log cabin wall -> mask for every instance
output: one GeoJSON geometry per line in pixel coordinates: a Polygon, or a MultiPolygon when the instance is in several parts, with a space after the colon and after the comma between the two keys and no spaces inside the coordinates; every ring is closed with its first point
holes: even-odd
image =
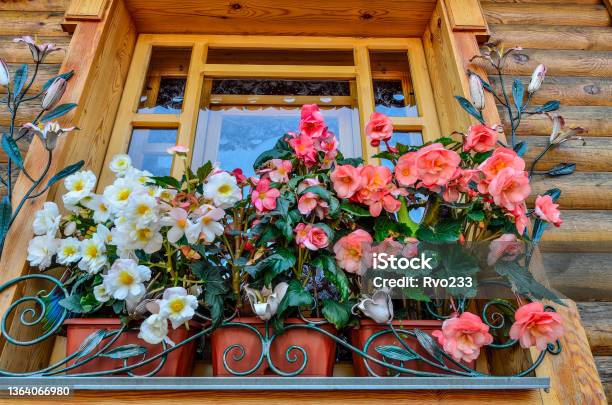
{"type": "MultiPolygon", "coordinates": [[[[499,40],[507,47],[519,45],[524,48],[509,59],[506,68],[508,76],[504,81],[509,90],[513,79],[517,76],[528,82],[529,76],[537,64],[544,63],[547,67],[547,78],[533,101],[539,104],[556,99],[561,101],[562,106],[559,112],[570,126],[579,126],[588,129],[585,147],[578,141],[571,141],[554,150],[537,165],[536,170],[546,170],[561,162],[577,162],[576,173],[570,176],[556,177],[536,176],[534,180],[534,195],[556,186],[563,191],[560,200],[564,222],[561,228],[547,231],[542,244],[543,256],[552,286],[577,302],[590,345],[609,399],[612,395],[612,264],[611,256],[612,248],[612,30],[610,14],[602,0],[494,0],[481,2],[491,33],[491,41],[499,40]]],[[[526,154],[529,161],[546,145],[551,124],[544,116],[534,116],[525,120],[519,131],[520,139],[528,142],[530,149],[526,154]]],[[[489,76],[496,91],[500,91],[500,83],[489,70],[489,76]]],[[[500,117],[506,117],[500,107],[500,117]]]]}

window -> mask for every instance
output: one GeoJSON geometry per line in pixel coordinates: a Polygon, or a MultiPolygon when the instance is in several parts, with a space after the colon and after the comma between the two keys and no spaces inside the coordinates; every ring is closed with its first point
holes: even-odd
{"type": "Polygon", "coordinates": [[[373,112],[380,111],[392,118],[399,142],[408,143],[427,141],[439,136],[438,122],[421,42],[418,38],[380,38],[376,39],[293,37],[221,36],[193,36],[144,34],[139,37],[111,139],[100,183],[102,187],[113,179],[107,167],[111,157],[118,153],[129,153],[135,165],[159,175],[180,175],[183,167],[173,164],[171,157],[163,155],[166,148],[174,143],[189,146],[192,163],[196,166],[207,160],[218,161],[224,169],[231,170],[239,165],[248,174],[252,174],[252,163],[259,153],[271,147],[283,133],[297,129],[300,105],[316,102],[321,108],[331,131],[337,135],[342,153],[349,157],[362,157],[367,160],[378,151],[365,141],[362,129],[373,112]]]}

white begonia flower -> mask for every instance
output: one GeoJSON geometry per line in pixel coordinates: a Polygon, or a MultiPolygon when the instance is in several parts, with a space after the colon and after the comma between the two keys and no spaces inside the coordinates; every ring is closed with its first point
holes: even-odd
{"type": "MultiPolygon", "coordinates": [[[[168,215],[163,218],[161,222],[163,226],[168,226],[172,227],[168,230],[167,235],[168,241],[173,244],[180,240],[182,236],[186,234],[187,228],[193,227],[193,224],[188,217],[188,214],[183,208],[175,207],[168,212],[168,215]]],[[[199,235],[199,229],[195,236],[194,240],[192,231],[191,238],[187,238],[189,243],[195,243],[199,235]]]]}
{"type": "Polygon", "coordinates": [[[217,207],[225,209],[231,207],[242,198],[241,191],[237,184],[236,178],[227,172],[222,172],[211,175],[208,179],[203,189],[203,195],[208,199],[212,200],[217,207]]]}
{"type": "Polygon", "coordinates": [[[65,224],[63,232],[65,236],[69,236],[73,234],[76,230],[76,222],[72,221],[70,221],[65,224]]]}
{"type": "Polygon", "coordinates": [[[60,243],[57,254],[57,261],[59,264],[66,265],[77,262],[81,259],[80,246],[80,241],[76,238],[71,237],[64,239],[60,240],[60,243]]]}
{"type": "Polygon", "coordinates": [[[188,295],[186,289],[182,287],[173,287],[165,290],[162,299],[159,301],[160,315],[170,320],[172,324],[173,329],[175,329],[193,318],[196,309],[198,305],[196,296],[188,295]]]}
{"type": "Polygon", "coordinates": [[[113,212],[119,212],[127,205],[130,195],[136,190],[140,189],[141,186],[136,182],[131,179],[125,178],[119,178],[114,181],[114,183],[106,187],[103,193],[104,196],[110,204],[113,212]]]}
{"type": "Polygon", "coordinates": [[[64,182],[64,185],[68,192],[62,196],[64,204],[68,206],[74,206],[80,202],[81,200],[90,195],[96,184],[96,177],[92,171],[81,171],[67,177],[64,182]]]}
{"type": "Polygon", "coordinates": [[[202,206],[196,211],[201,216],[196,220],[200,228],[200,235],[206,243],[210,243],[214,241],[216,237],[223,234],[224,230],[223,225],[219,222],[225,215],[224,210],[211,206],[202,206]]]}
{"type": "Polygon", "coordinates": [[[113,240],[113,236],[111,231],[105,226],[101,224],[98,224],[94,236],[98,237],[99,239],[100,240],[107,244],[112,244],[113,240]]]}
{"type": "Polygon", "coordinates": [[[111,211],[110,210],[110,204],[108,200],[103,196],[94,194],[90,196],[91,198],[85,200],[82,204],[87,208],[93,211],[93,220],[97,223],[103,223],[109,220],[111,211]]]}
{"type": "Polygon", "coordinates": [[[244,287],[247,297],[251,305],[253,312],[262,320],[266,321],[271,319],[276,314],[279,305],[286,293],[289,285],[285,282],[281,282],[275,286],[274,290],[264,287],[261,291],[253,289],[248,286],[244,287]]]}
{"type": "Polygon", "coordinates": [[[31,266],[37,267],[41,269],[46,269],[51,265],[53,256],[56,254],[59,246],[59,240],[50,235],[40,235],[42,236],[37,236],[30,240],[28,247],[28,256],[27,258],[31,266]]]}
{"type": "Polygon", "coordinates": [[[99,285],[95,286],[93,290],[94,294],[95,297],[97,301],[103,303],[108,301],[111,297],[103,283],[99,285]]]}
{"type": "Polygon", "coordinates": [[[103,282],[106,289],[113,298],[121,300],[136,300],[142,298],[146,290],[143,282],[150,280],[151,276],[151,270],[147,267],[143,265],[138,265],[136,261],[132,259],[117,259],[113,264],[107,274],[103,276],[103,282]]]}
{"type": "Polygon", "coordinates": [[[151,314],[146,320],[142,322],[138,336],[146,342],[150,344],[158,344],[164,341],[168,342],[167,333],[168,335],[168,320],[158,314],[151,314]]]}
{"type": "Polygon", "coordinates": [[[128,202],[124,210],[124,214],[127,220],[133,222],[138,226],[146,226],[157,220],[158,216],[157,202],[155,198],[143,193],[133,193],[128,200],[128,202]]]}
{"type": "Polygon", "coordinates": [[[117,226],[113,236],[113,244],[117,246],[119,250],[129,251],[138,250],[143,250],[149,254],[157,252],[161,249],[163,242],[163,237],[160,231],[160,224],[153,224],[146,226],[138,226],[134,223],[130,222],[126,222],[117,226]]]}
{"type": "Polygon", "coordinates": [[[153,174],[145,170],[142,170],[132,167],[126,171],[125,177],[134,181],[143,186],[151,181],[151,177],[153,177],[153,174]]]}
{"type": "Polygon", "coordinates": [[[394,314],[393,303],[388,291],[380,289],[374,292],[371,297],[365,296],[351,309],[354,314],[356,307],[365,315],[379,324],[385,324],[390,322],[393,320],[394,314]]]}
{"type": "Polygon", "coordinates": [[[117,177],[121,177],[125,175],[130,168],[132,168],[132,162],[130,156],[126,154],[116,154],[111,160],[109,167],[111,171],[117,175],[117,177]]]}
{"type": "Polygon", "coordinates": [[[54,202],[45,202],[43,205],[43,209],[36,212],[33,224],[33,230],[36,235],[41,235],[46,234],[53,237],[58,231],[61,219],[58,207],[54,202]]]}
{"type": "Polygon", "coordinates": [[[95,233],[92,238],[84,239],[81,243],[81,247],[80,251],[81,257],[78,267],[83,270],[91,274],[96,274],[108,263],[106,253],[106,247],[103,239],[95,233]]]}

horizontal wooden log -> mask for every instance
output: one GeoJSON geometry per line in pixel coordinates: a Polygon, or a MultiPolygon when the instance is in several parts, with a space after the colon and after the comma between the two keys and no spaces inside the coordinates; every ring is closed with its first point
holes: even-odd
{"type": "Polygon", "coordinates": [[[573,4],[556,4],[552,5],[546,4],[508,4],[483,2],[482,4],[485,15],[489,24],[517,24],[550,25],[593,26],[598,26],[605,27],[610,25],[611,19],[605,7],[601,4],[597,5],[573,4]]]}
{"type": "Polygon", "coordinates": [[[541,274],[545,275],[548,284],[554,289],[565,296],[575,301],[612,301],[612,257],[612,253],[548,252],[542,252],[541,257],[542,269],[541,274]]]}
{"type": "MultiPolygon", "coordinates": [[[[591,172],[605,172],[609,171],[612,160],[612,139],[608,138],[600,138],[586,137],[584,146],[581,141],[569,141],[549,151],[539,162],[536,166],[536,170],[547,170],[560,163],[565,163],[569,162],[576,163],[577,167],[576,171],[591,172]]],[[[540,136],[521,136],[516,140],[527,142],[528,146],[527,152],[525,156],[526,161],[529,167],[537,155],[545,148],[548,143],[548,137],[540,136]]]]}
{"type": "Polygon", "coordinates": [[[608,27],[557,26],[531,25],[490,25],[491,41],[499,41],[507,47],[520,46],[524,48],[556,49],[575,50],[612,50],[612,30],[608,27]]]}
{"type": "Polygon", "coordinates": [[[555,227],[550,227],[545,232],[540,246],[543,252],[612,252],[612,211],[580,210],[563,210],[562,213],[563,224],[559,228],[555,227]]]}
{"type": "MultiPolygon", "coordinates": [[[[15,43],[12,36],[0,36],[0,55],[7,63],[12,64],[32,63],[32,57],[28,46],[23,43],[15,43]]],[[[69,46],[70,41],[70,37],[38,37],[37,40],[44,43],[48,42],[53,43],[65,49],[69,46]]],[[[65,55],[65,51],[58,51],[50,54],[45,58],[44,63],[47,64],[61,64],[65,55]]]]}
{"type": "Polygon", "coordinates": [[[67,0],[0,0],[0,11],[65,11],[67,0]]]}
{"type": "MultiPolygon", "coordinates": [[[[606,106],[561,106],[561,108],[553,113],[563,116],[567,127],[582,127],[588,131],[587,135],[591,137],[608,136],[612,136],[612,107],[606,106]]],[[[552,127],[552,121],[546,114],[534,114],[532,115],[523,115],[520,125],[517,129],[517,135],[546,135],[550,134],[552,127]]],[[[498,106],[503,125],[509,130],[510,124],[507,114],[505,114],[504,107],[498,106]]]]}
{"type": "Polygon", "coordinates": [[[609,316],[612,311],[612,302],[577,302],[578,307],[584,328],[585,328],[593,356],[612,356],[612,317],[609,316]]]}
{"type": "MultiPolygon", "coordinates": [[[[541,63],[547,65],[547,76],[576,76],[599,77],[612,77],[612,59],[609,52],[601,51],[559,50],[533,49],[526,49],[514,52],[508,57],[504,66],[504,73],[508,75],[517,76],[530,76],[537,65],[541,63]]],[[[495,73],[493,68],[486,66],[488,74],[495,73]]]]}
{"type": "Polygon", "coordinates": [[[605,391],[605,395],[606,395],[608,399],[612,398],[612,356],[599,356],[594,358],[596,365],[598,371],[605,391]]]}
{"type": "Polygon", "coordinates": [[[2,27],[1,35],[14,36],[18,36],[32,34],[43,36],[66,36],[70,35],[63,31],[60,25],[64,18],[63,11],[5,11],[0,14],[0,27],[2,27]]]}
{"type": "Polygon", "coordinates": [[[612,209],[612,173],[608,172],[577,172],[570,175],[555,177],[544,175],[535,175],[532,181],[532,194],[527,203],[533,204],[536,194],[542,194],[547,190],[554,188],[558,188],[563,191],[558,202],[562,209],[612,209]]]}
{"type": "MultiPolygon", "coordinates": [[[[563,106],[612,106],[612,78],[578,77],[552,77],[548,76],[538,91],[533,94],[531,102],[532,105],[541,105],[550,100],[560,100],[563,106]]],[[[489,80],[499,96],[501,97],[501,91],[500,80],[495,76],[489,76],[489,80]]],[[[507,94],[511,94],[512,78],[506,77],[504,80],[506,87],[507,94]]],[[[530,76],[520,76],[516,77],[526,84],[530,82],[530,76]]]]}

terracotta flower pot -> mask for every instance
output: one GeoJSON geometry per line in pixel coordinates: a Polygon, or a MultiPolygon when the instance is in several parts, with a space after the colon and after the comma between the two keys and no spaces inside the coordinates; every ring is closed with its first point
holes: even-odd
{"type": "MultiPolygon", "coordinates": [[[[282,335],[275,337],[270,347],[271,358],[275,367],[283,372],[288,373],[297,371],[304,362],[304,357],[298,348],[288,352],[289,358],[295,358],[294,363],[287,360],[287,350],[292,346],[301,347],[306,351],[307,363],[305,369],[297,376],[332,376],[336,353],[336,342],[319,332],[298,328],[286,330],[282,335]]],[[[259,337],[251,330],[246,327],[228,326],[219,328],[211,334],[213,376],[235,376],[224,367],[224,353],[227,349],[226,361],[229,368],[238,373],[249,371],[255,367],[262,354],[262,344],[259,337]],[[244,348],[244,352],[240,351],[239,344],[244,348]]],[[[242,317],[233,320],[248,325],[257,329],[260,333],[265,334],[265,323],[256,317],[242,317]]],[[[257,376],[277,376],[264,357],[262,364],[253,372],[248,375],[257,376]]],[[[300,324],[304,322],[300,319],[286,319],[285,325],[300,324]]],[[[331,333],[337,333],[332,325],[326,324],[320,327],[331,333]]],[[[272,333],[272,325],[269,332],[272,333]]]]}
{"type": "MultiPolygon", "coordinates": [[[[360,320],[360,326],[351,330],[351,340],[353,345],[363,349],[367,341],[373,334],[388,329],[386,325],[378,324],[371,320],[360,320]]],[[[392,322],[396,329],[405,329],[410,330],[417,328],[429,335],[435,330],[440,330],[442,325],[442,321],[432,320],[396,320],[392,322]]],[[[392,345],[402,347],[393,333],[378,336],[368,347],[367,353],[373,357],[382,360],[382,355],[376,351],[376,347],[384,345],[392,345]]],[[[412,360],[403,363],[403,367],[419,371],[440,373],[444,374],[444,371],[420,361],[412,360]]],[[[404,341],[417,353],[428,359],[432,358],[418,342],[414,337],[401,335],[404,341]]],[[[364,358],[353,352],[353,362],[356,375],[361,376],[370,376],[364,362],[364,358]]],[[[370,368],[379,376],[392,376],[396,374],[393,370],[369,361],[370,368]]],[[[386,359],[387,361],[399,366],[399,361],[386,359]]],[[[411,376],[411,374],[405,373],[401,376],[411,376]]],[[[472,367],[474,362],[465,365],[472,367]]],[[[458,368],[452,364],[450,368],[458,368]]]]}
{"type": "MultiPolygon", "coordinates": [[[[67,329],[67,355],[76,352],[86,338],[99,329],[114,330],[121,328],[121,320],[114,318],[81,318],[79,319],[69,319],[64,322],[67,329]]],[[[166,362],[159,372],[154,375],[157,377],[191,376],[197,339],[167,354],[166,362]]],[[[99,357],[67,372],[73,374],[110,370],[123,367],[123,360],[104,357],[99,357]]],[[[146,359],[162,352],[162,344],[156,345],[148,344],[138,337],[138,330],[127,330],[114,342],[111,348],[122,346],[128,344],[136,344],[147,348],[146,359]]],[[[192,322],[188,331],[184,326],[177,329],[169,328],[168,336],[173,342],[178,343],[195,334],[199,328],[198,323],[192,322]]],[[[161,359],[159,359],[130,371],[137,375],[144,375],[152,371],[158,366],[161,359]]],[[[128,365],[134,364],[142,360],[143,356],[136,356],[128,360],[128,365]]],[[[90,354],[94,353],[108,343],[110,338],[103,340],[90,354]]],[[[74,364],[72,360],[68,365],[74,364]]],[[[116,375],[126,375],[124,374],[112,374],[116,375]]]]}

